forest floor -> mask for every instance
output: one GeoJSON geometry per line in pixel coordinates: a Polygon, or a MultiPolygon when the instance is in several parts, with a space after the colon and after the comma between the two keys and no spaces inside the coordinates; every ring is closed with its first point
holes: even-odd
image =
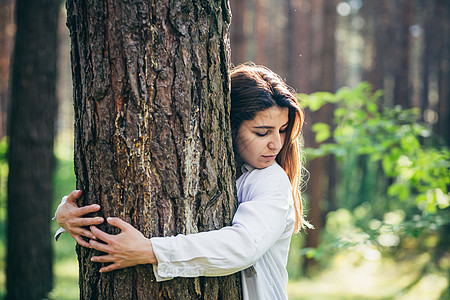
{"type": "Polygon", "coordinates": [[[443,274],[436,273],[420,276],[421,266],[430,259],[426,255],[418,260],[398,262],[384,257],[377,260],[364,260],[354,259],[360,254],[350,252],[335,257],[330,267],[311,278],[303,277],[296,281],[291,281],[288,286],[289,299],[294,300],[348,300],[352,299],[365,300],[385,300],[389,299],[408,300],[438,300],[448,286],[448,278],[443,274]],[[404,289],[415,281],[417,282],[410,289],[404,289]]]}

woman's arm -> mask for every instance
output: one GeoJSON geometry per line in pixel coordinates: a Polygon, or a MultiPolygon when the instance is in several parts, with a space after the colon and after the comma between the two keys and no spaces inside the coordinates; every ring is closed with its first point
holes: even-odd
{"type": "Polygon", "coordinates": [[[80,190],[74,190],[67,197],[58,207],[55,216],[57,223],[63,228],[82,246],[87,247],[91,247],[89,243],[83,239],[83,236],[92,239],[97,239],[90,230],[86,229],[88,226],[101,224],[104,221],[102,217],[94,217],[92,218],[84,217],[86,214],[98,211],[101,207],[97,204],[95,204],[82,207],[78,207],[76,200],[81,197],[82,193],[80,190]]]}
{"type": "Polygon", "coordinates": [[[186,277],[227,275],[246,268],[254,263],[273,245],[283,232],[286,226],[286,220],[287,214],[290,209],[289,196],[285,193],[275,192],[241,204],[238,208],[233,221],[233,225],[217,230],[195,234],[181,235],[174,237],[147,239],[137,230],[129,224],[117,218],[108,218],[108,223],[121,229],[121,233],[117,235],[110,235],[92,226],[91,231],[98,239],[104,241],[106,244],[91,240],[90,245],[95,249],[107,253],[106,255],[92,257],[92,262],[113,263],[102,268],[100,272],[106,272],[139,264],[159,264],[154,269],[159,277],[174,277],[179,276],[186,277]]]}
{"type": "Polygon", "coordinates": [[[240,204],[233,219],[233,225],[221,229],[202,233],[163,238],[151,238],[152,246],[159,265],[153,269],[161,279],[168,277],[221,276],[231,274],[244,269],[252,265],[271,248],[274,244],[283,234],[286,228],[286,222],[289,211],[293,212],[286,194],[278,193],[273,193],[240,204]]]}

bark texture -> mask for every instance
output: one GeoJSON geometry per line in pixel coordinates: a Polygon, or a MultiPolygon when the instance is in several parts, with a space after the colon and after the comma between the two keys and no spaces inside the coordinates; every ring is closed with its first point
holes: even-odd
{"type": "MultiPolygon", "coordinates": [[[[229,87],[229,42],[228,31],[230,19],[228,1],[137,1],[129,2],[103,1],[67,1],[69,27],[72,45],[71,51],[75,108],[75,170],[78,188],[85,192],[80,204],[100,203],[102,209],[100,213],[103,217],[116,216],[129,222],[148,237],[192,233],[220,228],[230,224],[236,206],[233,150],[230,136],[229,115],[230,106],[229,87]]],[[[103,274],[97,273],[101,265],[90,263],[90,257],[95,254],[91,249],[77,248],[80,270],[80,295],[82,299],[237,299],[241,298],[239,274],[216,278],[179,278],[163,283],[156,283],[150,264],[103,274]]],[[[104,227],[109,233],[115,230],[104,227]]]]}
{"type": "Polygon", "coordinates": [[[57,31],[58,12],[60,5],[59,1],[49,0],[37,2],[36,1],[18,0],[16,4],[16,13],[17,27],[13,66],[11,113],[9,117],[9,153],[7,255],[7,299],[45,299],[52,286],[52,254],[50,224],[50,204],[52,197],[52,186],[54,123],[57,110],[55,87],[56,83],[57,31]]]}

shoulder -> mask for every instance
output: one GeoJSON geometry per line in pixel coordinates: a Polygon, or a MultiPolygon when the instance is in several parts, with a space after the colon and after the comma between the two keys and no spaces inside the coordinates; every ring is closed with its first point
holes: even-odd
{"type": "Polygon", "coordinates": [[[262,194],[273,193],[291,194],[291,185],[288,177],[285,171],[275,162],[270,166],[263,169],[254,169],[248,172],[243,180],[241,187],[241,192],[247,195],[251,194],[255,196],[262,194]]]}

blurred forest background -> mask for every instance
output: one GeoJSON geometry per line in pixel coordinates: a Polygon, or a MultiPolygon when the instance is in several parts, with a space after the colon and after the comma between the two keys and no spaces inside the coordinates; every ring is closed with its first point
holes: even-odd
{"type": "MultiPolygon", "coordinates": [[[[449,167],[450,37],[450,1],[442,0],[281,0],[231,0],[232,20],[230,31],[232,63],[237,64],[249,61],[265,65],[281,75],[299,94],[306,112],[306,122],[303,132],[303,145],[308,173],[302,186],[308,221],[316,228],[299,234],[293,238],[288,266],[291,281],[288,288],[290,299],[450,299],[449,281],[450,265],[449,167]]],[[[28,15],[23,7],[32,6],[33,1],[0,0],[0,291],[0,296],[6,295],[8,278],[7,265],[16,263],[7,250],[9,246],[33,248],[35,244],[15,238],[17,233],[6,231],[34,215],[23,212],[24,205],[45,206],[39,197],[7,197],[7,179],[14,170],[11,166],[11,153],[8,149],[8,132],[12,143],[13,128],[25,120],[17,118],[14,101],[19,102],[21,87],[15,87],[14,75],[20,72],[20,59],[25,56],[17,50],[21,39],[25,46],[37,45],[16,34],[20,31],[20,20],[32,28],[40,25],[39,18],[47,18],[49,4],[57,8],[57,25],[47,21],[45,31],[53,31],[58,40],[54,50],[55,68],[54,84],[58,113],[48,117],[55,121],[52,201],[47,223],[62,197],[76,187],[73,169],[73,117],[70,48],[64,5],[57,1],[46,1],[41,15],[36,7],[28,15]],[[16,201],[25,201],[17,207],[16,201]]],[[[65,235],[57,244],[52,242],[53,252],[47,252],[51,263],[53,255],[53,286],[49,297],[53,299],[78,299],[77,264],[73,241],[65,235]]],[[[33,97],[27,96],[28,101],[20,102],[21,107],[32,107],[33,97]]],[[[50,98],[40,99],[40,106],[51,107],[50,98]]],[[[38,34],[41,43],[53,45],[38,34]]],[[[24,142],[24,147],[32,148],[34,144],[24,142]]],[[[19,183],[19,189],[26,190],[27,186],[19,183]]],[[[53,233],[57,224],[51,223],[53,233]]]]}

